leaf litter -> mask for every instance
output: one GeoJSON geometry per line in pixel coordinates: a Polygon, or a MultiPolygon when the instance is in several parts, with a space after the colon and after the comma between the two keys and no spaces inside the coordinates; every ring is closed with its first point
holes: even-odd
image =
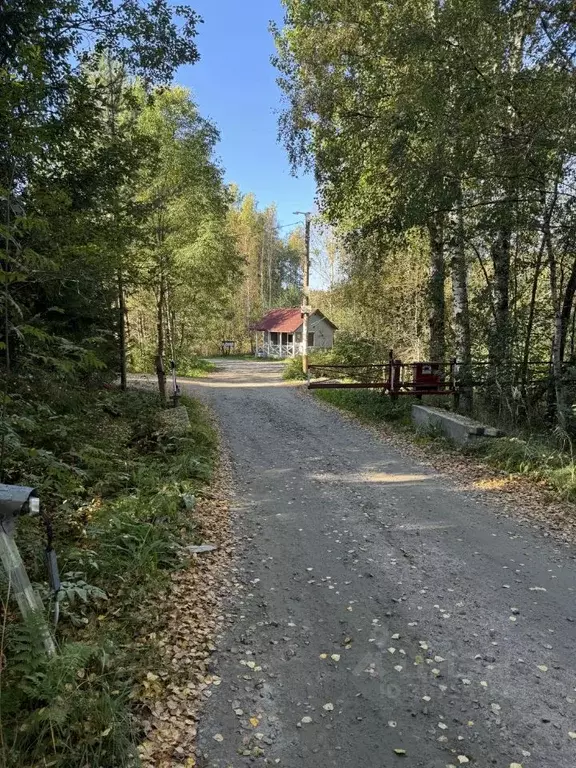
{"type": "MultiPolygon", "coordinates": [[[[229,473],[227,458],[223,457],[212,484],[198,501],[192,514],[199,523],[206,539],[217,545],[217,549],[199,558],[195,557],[188,565],[172,574],[170,584],[154,606],[146,605],[142,608],[148,618],[149,630],[137,640],[137,645],[155,645],[157,665],[152,674],[157,678],[154,687],[136,691],[134,695],[140,703],[141,723],[145,737],[138,750],[142,768],[193,768],[197,765],[195,757],[198,715],[202,699],[210,695],[212,686],[221,683],[220,678],[210,673],[210,656],[215,649],[214,642],[226,619],[221,612],[223,597],[237,586],[227,576],[233,553],[230,519],[229,490],[226,484],[229,473]]],[[[224,740],[223,734],[217,733],[212,736],[217,743],[224,740]]],[[[254,717],[249,720],[253,727],[258,726],[258,719],[254,717]]],[[[255,662],[248,662],[246,666],[257,668],[255,662]]],[[[243,712],[237,708],[238,717],[243,712]]]]}

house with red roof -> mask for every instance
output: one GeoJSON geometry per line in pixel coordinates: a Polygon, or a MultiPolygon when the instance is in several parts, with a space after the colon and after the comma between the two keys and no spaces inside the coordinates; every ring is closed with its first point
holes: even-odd
{"type": "MultiPolygon", "coordinates": [[[[262,335],[258,338],[256,346],[258,356],[280,358],[294,357],[302,354],[303,315],[300,308],[280,308],[271,310],[259,321],[252,325],[252,330],[262,335]]],[[[308,320],[308,351],[324,350],[332,348],[337,327],[320,310],[313,310],[310,314],[308,320]]]]}

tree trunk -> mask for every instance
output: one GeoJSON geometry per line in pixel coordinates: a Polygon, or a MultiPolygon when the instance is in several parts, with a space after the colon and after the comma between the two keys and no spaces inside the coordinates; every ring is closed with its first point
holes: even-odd
{"type": "Polygon", "coordinates": [[[510,311],[509,288],[510,283],[511,233],[508,226],[502,226],[491,248],[491,254],[494,275],[493,280],[493,287],[495,326],[490,343],[489,357],[492,364],[499,369],[507,372],[510,360],[510,311]]]}
{"type": "Polygon", "coordinates": [[[573,305],[576,292],[576,258],[572,263],[569,278],[567,282],[562,303],[561,318],[562,327],[560,341],[560,356],[563,362],[565,358],[565,350],[573,305]]]}
{"type": "Polygon", "coordinates": [[[120,387],[122,391],[126,391],[127,385],[126,341],[126,309],[124,283],[122,270],[120,267],[117,272],[118,304],[118,325],[119,347],[120,383],[120,387]]]}
{"type": "Polygon", "coordinates": [[[563,332],[562,311],[562,303],[560,299],[560,291],[557,270],[557,265],[554,255],[549,223],[547,222],[544,234],[547,251],[549,267],[551,301],[554,314],[552,345],[552,366],[557,424],[562,429],[566,429],[567,421],[567,414],[565,392],[563,380],[562,361],[562,336],[563,332]]]}
{"type": "Polygon", "coordinates": [[[535,312],[535,308],[538,286],[542,265],[542,260],[545,247],[545,239],[543,238],[538,251],[532,287],[531,294],[524,347],[521,377],[521,386],[525,396],[526,390],[530,357],[530,348],[535,312]]]}
{"type": "Polygon", "coordinates": [[[429,359],[434,362],[443,362],[445,354],[445,276],[443,219],[439,216],[427,222],[430,240],[430,265],[428,287],[429,319],[429,330],[430,334],[429,347],[429,359]]]}
{"type": "Polygon", "coordinates": [[[455,351],[459,369],[460,393],[460,409],[469,414],[472,410],[471,363],[471,335],[468,298],[467,269],[465,246],[465,237],[461,193],[459,191],[455,224],[455,234],[453,239],[451,261],[451,269],[453,304],[453,326],[455,342],[455,351]]]}
{"type": "Polygon", "coordinates": [[[160,398],[163,405],[166,401],[166,378],[164,364],[164,355],[165,351],[164,336],[163,311],[165,300],[165,285],[163,269],[161,264],[160,269],[160,278],[157,300],[157,339],[156,362],[156,369],[160,398]]]}

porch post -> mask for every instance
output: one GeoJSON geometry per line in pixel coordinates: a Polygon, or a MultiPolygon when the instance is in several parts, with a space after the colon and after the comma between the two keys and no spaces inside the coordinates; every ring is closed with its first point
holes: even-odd
{"type": "Polygon", "coordinates": [[[271,335],[269,329],[267,332],[266,330],[267,338],[267,357],[270,357],[270,337],[271,335]]]}

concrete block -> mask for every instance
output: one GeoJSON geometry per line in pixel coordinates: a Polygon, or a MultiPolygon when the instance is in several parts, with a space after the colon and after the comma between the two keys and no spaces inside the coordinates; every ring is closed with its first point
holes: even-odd
{"type": "Polygon", "coordinates": [[[478,439],[502,437],[504,433],[499,429],[487,426],[465,416],[437,408],[419,405],[412,405],[412,419],[414,424],[425,429],[430,428],[438,428],[449,438],[458,445],[462,445],[472,440],[478,439]]]}
{"type": "Polygon", "coordinates": [[[180,406],[175,408],[168,408],[161,411],[159,415],[163,429],[167,434],[180,435],[186,434],[190,430],[191,426],[188,412],[185,406],[180,406]]]}

